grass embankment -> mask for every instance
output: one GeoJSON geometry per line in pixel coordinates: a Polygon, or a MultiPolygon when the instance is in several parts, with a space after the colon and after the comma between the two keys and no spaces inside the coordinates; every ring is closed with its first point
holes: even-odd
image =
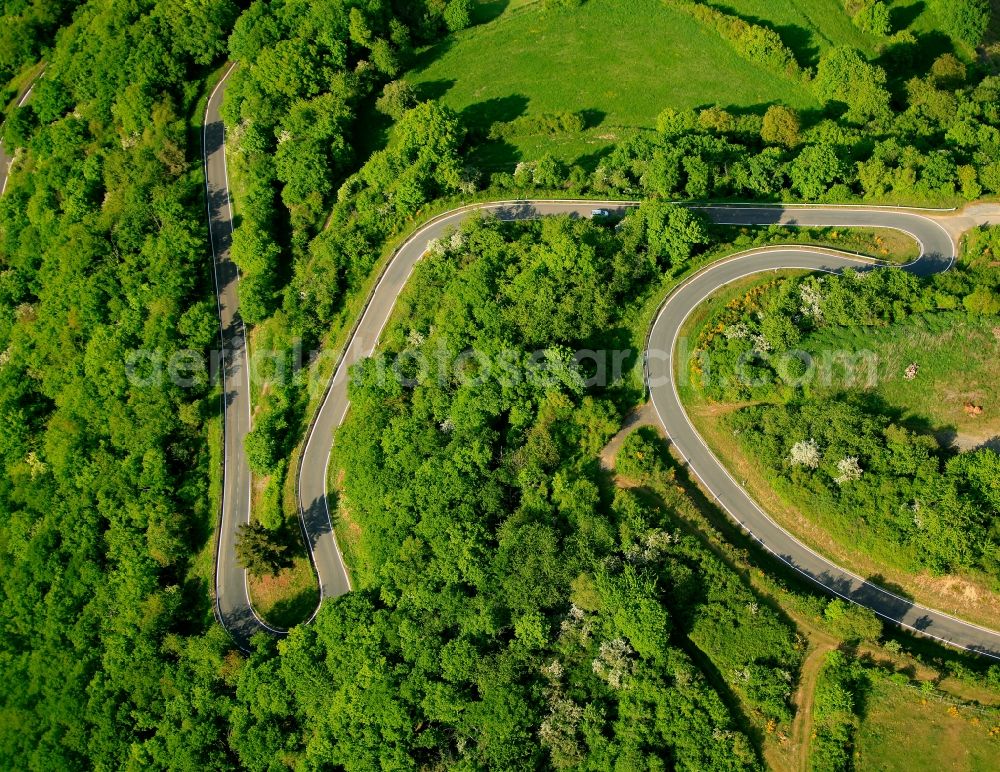
{"type": "Polygon", "coordinates": [[[0,121],[4,120],[16,106],[21,96],[33,82],[44,70],[45,64],[43,60],[26,67],[22,70],[0,89],[0,106],[3,110],[0,114],[0,121]]]}
{"type": "Polygon", "coordinates": [[[920,251],[919,243],[907,233],[891,228],[865,228],[774,226],[742,226],[716,225],[711,228],[717,240],[744,249],[775,244],[801,244],[831,248],[894,263],[907,263],[919,257],[920,251]]]}
{"type": "MultiPolygon", "coordinates": [[[[800,343],[805,350],[834,347],[847,351],[874,351],[878,365],[871,393],[913,428],[935,433],[947,443],[957,438],[962,445],[974,445],[1000,434],[997,339],[992,326],[957,313],[913,317],[904,323],[879,329],[845,329],[822,332],[800,343]],[[963,408],[970,399],[984,408],[983,416],[969,416],[963,408]],[[902,375],[911,361],[919,364],[918,378],[908,382],[902,375]]],[[[684,372],[676,372],[679,391],[693,424],[722,462],[772,517],[817,551],[854,572],[900,591],[918,602],[994,628],[1000,625],[1000,600],[984,577],[972,575],[933,576],[927,572],[913,573],[895,567],[879,553],[885,546],[873,542],[861,524],[847,532],[844,525],[800,508],[776,492],[762,463],[747,455],[720,419],[743,405],[709,403],[692,385],[684,372]]],[[[774,281],[773,273],[764,278],[752,277],[730,285],[707,301],[690,317],[680,335],[692,342],[712,312],[761,281],[774,281]]],[[[815,394],[837,392],[844,384],[812,387],[815,394]]],[[[795,275],[785,271],[777,276],[795,275]]]]}
{"type": "Polygon", "coordinates": [[[885,677],[875,681],[864,696],[864,712],[857,732],[855,760],[856,768],[876,772],[972,772],[996,770],[1000,764],[1000,711],[997,707],[997,695],[992,693],[992,707],[967,703],[948,694],[928,693],[909,684],[897,683],[885,677]]]}
{"type": "MultiPolygon", "coordinates": [[[[291,565],[283,569],[276,575],[249,579],[250,598],[256,612],[269,624],[283,629],[287,629],[308,619],[315,610],[319,602],[319,592],[316,577],[308,556],[299,554],[293,557],[291,565]]],[[[297,522],[288,526],[298,529],[297,522]]]]}

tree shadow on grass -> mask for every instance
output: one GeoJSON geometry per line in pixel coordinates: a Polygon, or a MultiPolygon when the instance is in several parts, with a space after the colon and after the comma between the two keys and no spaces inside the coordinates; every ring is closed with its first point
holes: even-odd
{"type": "Polygon", "coordinates": [[[584,129],[592,129],[597,127],[602,124],[607,115],[605,111],[594,108],[586,108],[578,111],[578,115],[582,118],[584,125],[584,129]]]}
{"type": "Polygon", "coordinates": [[[577,157],[573,163],[583,168],[588,174],[592,174],[600,164],[603,159],[610,155],[613,149],[613,145],[609,141],[609,145],[605,147],[577,157]]]}
{"type": "Polygon", "coordinates": [[[511,121],[525,114],[529,100],[525,94],[513,94],[508,96],[491,98],[465,107],[460,114],[463,124],[471,130],[485,136],[489,129],[494,123],[511,121]]]}
{"type": "Polygon", "coordinates": [[[470,165],[486,172],[512,172],[522,157],[520,150],[512,144],[504,140],[489,140],[476,145],[470,150],[467,157],[470,165]]]}
{"type": "Polygon", "coordinates": [[[896,5],[890,9],[890,23],[893,31],[900,31],[909,28],[926,8],[926,4],[923,0],[919,0],[908,5],[896,5]]]}
{"type": "Polygon", "coordinates": [[[945,33],[936,30],[916,35],[918,68],[916,72],[923,72],[929,69],[929,65],[939,56],[946,53],[955,53],[955,48],[952,39],[945,33]]]}
{"type": "Polygon", "coordinates": [[[377,151],[382,149],[387,145],[393,122],[392,118],[376,110],[374,106],[375,96],[365,100],[359,108],[357,120],[357,129],[355,133],[355,151],[358,162],[362,163],[377,151]]]}
{"type": "MultiPolygon", "coordinates": [[[[722,108],[734,116],[748,116],[752,115],[763,117],[771,107],[780,106],[787,106],[787,104],[779,99],[748,105],[727,105],[722,108]]],[[[795,111],[799,118],[802,129],[806,129],[820,122],[829,116],[824,107],[807,107],[805,108],[796,108],[795,111]]],[[[704,104],[696,109],[703,109],[716,105],[710,104],[704,104]]]]}
{"type": "Polygon", "coordinates": [[[480,0],[482,1],[474,4],[470,15],[472,24],[477,25],[485,24],[494,20],[501,16],[510,4],[510,0],[480,0]]]}
{"type": "Polygon", "coordinates": [[[913,77],[925,74],[934,60],[941,55],[947,53],[954,53],[954,45],[950,37],[940,31],[932,31],[916,35],[916,41],[912,43],[902,42],[888,45],[873,62],[883,68],[888,73],[888,84],[893,93],[900,93],[905,82],[913,77]]]}
{"type": "Polygon", "coordinates": [[[422,101],[433,100],[437,100],[443,97],[456,83],[456,79],[438,79],[419,82],[415,84],[415,88],[418,98],[422,101]]]}
{"type": "Polygon", "coordinates": [[[778,34],[783,42],[792,52],[800,66],[805,67],[815,66],[819,58],[819,47],[816,43],[816,36],[821,37],[831,43],[819,30],[811,29],[799,25],[789,24],[780,26],[776,25],[770,20],[746,14],[742,14],[732,7],[712,4],[716,9],[728,15],[742,20],[748,23],[772,30],[778,34]]]}
{"type": "Polygon", "coordinates": [[[492,98],[465,107],[460,113],[461,122],[468,130],[467,141],[470,147],[468,158],[470,164],[485,171],[511,171],[521,159],[521,153],[514,145],[504,139],[489,139],[490,128],[496,123],[503,123],[511,121],[523,115],[529,102],[528,97],[522,94],[514,94],[509,96],[492,98]]]}
{"type": "Polygon", "coordinates": [[[438,42],[417,51],[409,60],[407,68],[409,71],[418,73],[426,68],[450,50],[454,42],[454,37],[449,35],[438,42]]]}
{"type": "MultiPolygon", "coordinates": [[[[816,36],[822,36],[818,31],[812,31],[804,27],[796,25],[771,26],[778,33],[784,43],[792,52],[801,67],[815,67],[819,60],[820,49],[815,40],[816,36]]],[[[760,26],[768,26],[766,21],[762,21],[760,26]]]]}
{"type": "Polygon", "coordinates": [[[288,629],[308,619],[316,608],[318,601],[318,592],[315,586],[307,586],[294,595],[277,602],[267,613],[267,621],[284,629],[288,629]]]}

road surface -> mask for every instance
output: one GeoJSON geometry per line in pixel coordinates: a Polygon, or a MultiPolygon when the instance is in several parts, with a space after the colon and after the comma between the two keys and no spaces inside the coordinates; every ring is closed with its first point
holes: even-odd
{"type": "MultiPolygon", "coordinates": [[[[686,319],[703,300],[721,287],[752,274],[779,269],[803,268],[818,271],[837,272],[849,267],[863,267],[856,258],[803,248],[777,248],[758,251],[715,263],[697,273],[672,292],[661,309],[650,332],[647,349],[647,379],[652,403],[671,441],[714,500],[767,550],[792,568],[834,594],[869,608],[886,620],[960,648],[1000,658],[1000,634],[919,605],[868,582],[817,554],[775,523],[730,475],[691,424],[676,390],[673,356],[679,333],[686,319]]],[[[756,223],[778,220],[803,225],[890,227],[907,231],[918,239],[922,247],[921,257],[903,268],[921,276],[948,269],[956,251],[949,233],[936,222],[920,215],[886,210],[858,210],[719,208],[709,214],[719,222],[756,223]]]]}
{"type": "Polygon", "coordinates": [[[224,424],[224,458],[222,504],[217,532],[215,586],[215,609],[218,619],[242,648],[246,649],[253,634],[260,631],[282,632],[268,626],[255,612],[250,601],[246,573],[236,559],[236,541],[239,526],[250,520],[250,493],[251,477],[243,447],[251,422],[250,388],[245,327],[238,311],[238,271],[230,256],[233,226],[224,143],[224,127],[219,111],[222,102],[225,80],[231,68],[211,94],[207,104],[203,132],[203,158],[206,186],[206,201],[220,328],[222,396],[222,409],[224,424]]]}
{"type": "MultiPolygon", "coordinates": [[[[915,604],[867,582],[817,554],[778,526],[736,483],[693,428],[678,397],[672,376],[672,354],[682,322],[709,294],[732,281],[762,271],[791,268],[831,271],[872,265],[872,261],[832,251],[797,247],[780,247],[757,250],[710,265],[687,280],[667,297],[648,338],[647,371],[651,400],[670,439],[696,475],[723,508],[776,557],[832,593],[872,609],[883,618],[956,647],[1000,658],[1000,637],[998,633],[915,604]]],[[[319,583],[321,600],[347,593],[351,587],[331,523],[326,486],[334,432],[348,414],[347,377],[350,366],[372,353],[399,295],[429,242],[449,232],[467,218],[487,213],[509,220],[560,214],[589,217],[593,208],[607,209],[612,216],[622,216],[635,202],[607,201],[514,201],[469,205],[444,214],[421,226],[400,248],[388,264],[352,333],[309,431],[298,472],[297,488],[302,524],[319,583]]],[[[223,346],[226,354],[224,373],[225,461],[224,498],[220,517],[216,577],[217,612],[221,622],[244,649],[255,632],[280,633],[257,617],[250,602],[245,573],[235,558],[236,528],[250,518],[250,475],[243,450],[243,439],[250,427],[250,391],[246,360],[246,338],[237,303],[238,272],[229,258],[232,224],[224,150],[224,131],[219,113],[225,78],[208,101],[204,131],[206,189],[223,346]]],[[[921,244],[921,257],[901,268],[923,276],[949,268],[956,252],[950,231],[929,216],[890,208],[743,206],[698,207],[717,223],[756,225],[779,223],[793,225],[896,228],[912,234],[921,244]]],[[[996,218],[995,206],[968,218],[966,226],[996,218]]]]}
{"type": "MultiPolygon", "coordinates": [[[[5,151],[0,142],[0,197],[6,190],[7,180],[11,165],[13,159],[5,151]]],[[[29,97],[33,89],[34,81],[32,82],[18,100],[17,107],[23,106],[29,97]]],[[[5,120],[0,125],[0,137],[2,137],[2,131],[5,120]]]]}

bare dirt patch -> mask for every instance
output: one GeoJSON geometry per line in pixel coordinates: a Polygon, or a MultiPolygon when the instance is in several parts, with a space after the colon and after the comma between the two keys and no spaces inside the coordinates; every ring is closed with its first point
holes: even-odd
{"type": "Polygon", "coordinates": [[[634,430],[642,426],[653,426],[662,432],[662,428],[653,406],[651,402],[646,402],[627,416],[620,431],[609,441],[601,451],[599,458],[601,467],[606,470],[613,470],[617,454],[627,436],[634,430]]]}

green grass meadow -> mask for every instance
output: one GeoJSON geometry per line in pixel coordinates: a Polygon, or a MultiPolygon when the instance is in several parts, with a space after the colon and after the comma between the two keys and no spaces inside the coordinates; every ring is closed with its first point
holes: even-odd
{"type": "Polygon", "coordinates": [[[471,126],[484,127],[524,115],[567,110],[589,112],[588,128],[582,134],[555,137],[520,137],[505,151],[494,150],[492,161],[502,165],[535,155],[543,146],[567,161],[597,151],[619,138],[623,128],[653,128],[657,114],[667,107],[688,108],[717,104],[738,108],[759,108],[779,101],[803,109],[817,106],[806,84],[756,68],[737,55],[727,43],[693,19],[656,0],[590,0],[577,9],[544,11],[538,4],[508,9],[495,20],[468,30],[424,51],[407,77],[424,96],[435,97],[462,113],[471,126]]]}
{"type": "MultiPolygon", "coordinates": [[[[971,447],[992,440],[1000,431],[1000,330],[994,320],[969,317],[962,311],[912,316],[903,323],[882,328],[832,328],[811,336],[804,344],[811,351],[835,350],[851,352],[872,351],[877,356],[877,381],[869,391],[872,396],[900,415],[902,420],[918,430],[934,432],[945,442],[958,441],[962,447],[971,447]],[[910,381],[903,376],[910,363],[918,366],[917,376],[910,381]],[[982,415],[972,416],[964,410],[967,403],[983,408],[982,415]]],[[[845,384],[835,381],[825,388],[816,389],[817,394],[838,392],[845,384]]]]}
{"type": "Polygon", "coordinates": [[[917,688],[880,678],[864,697],[864,716],[857,734],[855,768],[872,772],[983,772],[996,769],[1000,755],[1000,714],[995,707],[989,708],[960,704],[932,695],[923,695],[917,688]]]}
{"type": "MultiPolygon", "coordinates": [[[[717,104],[735,111],[763,112],[770,104],[781,103],[803,110],[819,109],[807,83],[762,69],[740,57],[726,41],[694,19],[658,0],[588,0],[576,9],[547,9],[532,0],[489,0],[476,6],[479,24],[421,52],[407,78],[424,98],[436,98],[461,113],[470,127],[485,130],[495,122],[559,111],[584,111],[587,125],[583,132],[554,135],[529,135],[483,144],[473,160],[486,170],[509,169],[521,159],[533,159],[548,151],[563,160],[593,167],[600,152],[630,131],[654,128],[657,114],[666,108],[698,108],[717,104]]],[[[804,67],[814,66],[822,52],[836,45],[854,45],[876,59],[880,40],[854,27],[840,0],[732,0],[714,5],[724,11],[776,29],[804,67]]],[[[934,21],[920,0],[892,2],[894,25],[930,36],[934,21]]],[[[378,135],[377,121],[369,121],[370,134],[378,135]]]]}

